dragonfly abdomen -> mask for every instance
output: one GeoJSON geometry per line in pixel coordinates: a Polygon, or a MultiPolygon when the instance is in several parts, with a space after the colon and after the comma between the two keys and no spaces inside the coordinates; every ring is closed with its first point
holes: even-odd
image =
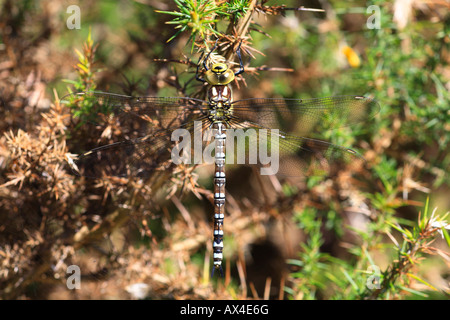
{"type": "Polygon", "coordinates": [[[226,130],[222,122],[217,122],[212,125],[213,130],[215,130],[215,165],[214,188],[214,226],[213,249],[214,268],[219,269],[222,274],[222,267],[221,267],[223,256],[223,224],[225,209],[225,185],[226,181],[225,174],[225,154],[226,130]]]}
{"type": "Polygon", "coordinates": [[[215,133],[215,165],[214,188],[214,226],[213,249],[213,255],[214,265],[213,274],[215,269],[219,270],[223,275],[222,267],[223,253],[223,223],[225,211],[225,159],[226,127],[231,117],[232,88],[227,84],[223,85],[212,82],[208,90],[209,114],[209,119],[212,124],[211,126],[215,133]]]}

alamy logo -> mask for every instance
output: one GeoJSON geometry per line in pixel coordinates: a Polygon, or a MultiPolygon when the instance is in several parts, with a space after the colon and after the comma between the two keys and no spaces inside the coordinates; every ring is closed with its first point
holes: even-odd
{"type": "Polygon", "coordinates": [[[366,287],[371,290],[378,289],[380,289],[380,284],[381,274],[380,269],[378,266],[374,265],[370,265],[367,269],[367,273],[371,275],[366,279],[366,287]]]}
{"type": "Polygon", "coordinates": [[[67,288],[71,290],[76,289],[80,289],[81,287],[81,271],[79,266],[75,265],[69,265],[67,269],[66,273],[71,275],[66,279],[66,284],[67,288]]]}
{"type": "Polygon", "coordinates": [[[371,14],[367,20],[366,25],[368,29],[380,29],[381,27],[381,11],[379,6],[375,5],[372,5],[367,8],[366,12],[367,14],[371,14]]]}
{"type": "MultiPolygon", "coordinates": [[[[225,158],[225,164],[257,164],[261,166],[261,175],[268,175],[277,174],[279,167],[279,139],[283,137],[277,129],[269,130],[248,128],[250,129],[227,129],[223,131],[222,136],[226,131],[225,158]]],[[[202,121],[194,121],[194,129],[191,137],[191,131],[184,129],[177,129],[172,133],[171,140],[178,143],[172,150],[171,157],[174,164],[197,164],[206,163],[211,164],[215,162],[216,148],[215,139],[224,138],[223,136],[219,137],[218,129],[212,129],[202,130],[202,121]]]]}
{"type": "Polygon", "coordinates": [[[66,12],[69,14],[71,14],[66,21],[66,24],[67,28],[71,30],[76,29],[81,29],[81,20],[80,7],[76,5],[70,5],[69,7],[68,5],[66,12]]]}

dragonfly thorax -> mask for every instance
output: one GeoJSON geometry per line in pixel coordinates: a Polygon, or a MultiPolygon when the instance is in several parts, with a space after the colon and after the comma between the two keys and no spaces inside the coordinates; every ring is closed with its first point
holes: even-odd
{"type": "Polygon", "coordinates": [[[230,86],[226,85],[212,85],[208,90],[207,94],[208,100],[210,104],[217,104],[220,102],[227,104],[230,104],[232,101],[232,90],[230,86]]]}
{"type": "Polygon", "coordinates": [[[214,85],[209,88],[208,92],[209,110],[209,119],[213,122],[226,122],[230,119],[231,115],[232,89],[227,85],[214,85]]]}
{"type": "Polygon", "coordinates": [[[235,76],[234,72],[230,69],[228,68],[227,64],[223,63],[215,63],[212,67],[212,68],[206,71],[205,76],[205,80],[211,85],[226,85],[230,83],[230,82],[234,80],[235,76]]]}

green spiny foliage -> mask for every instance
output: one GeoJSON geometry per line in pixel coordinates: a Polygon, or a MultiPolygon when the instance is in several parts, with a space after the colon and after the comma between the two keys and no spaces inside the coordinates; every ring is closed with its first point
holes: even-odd
{"type": "Polygon", "coordinates": [[[247,0],[219,1],[195,0],[174,0],[179,10],[180,11],[156,11],[158,12],[174,16],[175,18],[171,21],[165,23],[175,25],[175,29],[180,29],[167,41],[169,42],[174,39],[180,34],[185,31],[190,32],[189,42],[192,41],[192,51],[196,42],[207,44],[207,40],[213,35],[217,37],[227,35],[225,33],[218,31],[218,23],[222,20],[227,19],[232,22],[235,23],[247,13],[251,1],[247,0]]]}
{"type": "MultiPolygon", "coordinates": [[[[77,80],[64,80],[65,82],[73,85],[76,92],[82,92],[95,91],[97,86],[95,77],[97,73],[101,71],[101,70],[95,67],[95,55],[99,44],[95,44],[92,38],[91,32],[90,30],[88,36],[83,46],[83,51],[75,50],[78,57],[79,63],[76,64],[75,68],[77,76],[77,80]]],[[[72,111],[73,117],[80,119],[79,126],[90,120],[95,120],[99,113],[107,114],[110,110],[110,106],[106,104],[99,106],[98,105],[93,97],[88,95],[84,96],[70,96],[69,105],[72,111]]]]}
{"type": "MultiPolygon", "coordinates": [[[[299,270],[291,274],[296,288],[285,288],[289,296],[294,299],[318,299],[317,295],[326,293],[327,298],[338,299],[382,299],[397,298],[401,296],[402,292],[408,292],[419,297],[427,297],[427,294],[410,288],[410,282],[414,280],[424,284],[430,291],[439,292],[435,287],[420,277],[417,273],[417,268],[425,255],[446,255],[446,252],[431,245],[440,233],[446,240],[448,246],[450,247],[448,232],[450,225],[446,220],[450,212],[438,214],[435,209],[430,216],[429,211],[429,202],[427,201],[416,224],[410,226],[409,221],[402,221],[408,225],[403,226],[392,217],[388,220],[383,218],[384,224],[390,226],[383,232],[377,227],[378,219],[370,222],[366,231],[354,229],[364,241],[361,246],[355,246],[349,250],[355,257],[354,263],[333,257],[320,251],[323,243],[322,219],[318,218],[324,213],[310,208],[296,214],[295,219],[301,229],[305,231],[308,239],[302,246],[302,251],[297,259],[290,259],[288,262],[299,270]],[[380,236],[386,233],[390,234],[398,231],[403,239],[403,243],[394,242],[394,251],[397,257],[383,270],[376,264],[372,256],[376,252],[388,252],[392,250],[390,246],[382,245],[380,236]]],[[[393,234],[390,239],[395,239],[393,234]]]]}
{"type": "Polygon", "coordinates": [[[95,56],[98,46],[94,44],[90,30],[87,38],[84,44],[82,53],[77,48],[75,51],[78,57],[79,61],[75,68],[78,76],[77,80],[73,81],[69,80],[65,80],[65,82],[73,84],[76,91],[80,92],[87,91],[91,91],[95,90],[96,86],[95,79],[95,74],[101,70],[95,68],[95,56]]]}
{"type": "Polygon", "coordinates": [[[216,1],[198,0],[200,1],[192,0],[175,0],[175,2],[180,11],[157,11],[157,12],[171,15],[176,17],[173,20],[165,23],[175,25],[175,29],[180,29],[167,41],[169,42],[175,38],[181,33],[188,30],[191,34],[189,40],[195,41],[198,36],[200,39],[205,40],[208,35],[213,34],[219,35],[219,32],[215,30],[215,24],[218,20],[215,18],[217,14],[226,14],[222,12],[220,7],[216,5],[216,1]]]}

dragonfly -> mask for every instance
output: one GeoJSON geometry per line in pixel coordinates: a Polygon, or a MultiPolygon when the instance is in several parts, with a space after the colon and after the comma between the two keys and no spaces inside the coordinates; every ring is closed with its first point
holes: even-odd
{"type": "Polygon", "coordinates": [[[338,96],[308,99],[252,98],[233,100],[232,82],[245,71],[239,45],[236,51],[240,67],[236,72],[225,60],[212,59],[211,54],[217,47],[217,42],[204,59],[200,58],[195,77],[207,87],[206,99],[187,97],[137,97],[97,91],[72,93],[61,99],[73,103],[81,100],[94,106],[92,113],[96,118],[95,123],[119,128],[121,140],[96,147],[68,161],[72,168],[79,175],[100,178],[107,176],[132,177],[147,179],[170,154],[172,164],[177,165],[182,163],[199,164],[204,160],[193,151],[200,150],[209,143],[214,170],[213,268],[212,275],[216,269],[223,275],[222,265],[224,242],[224,224],[226,197],[225,187],[226,183],[225,165],[239,159],[245,164],[251,164],[268,170],[266,174],[276,174],[282,176],[298,176],[328,171],[333,164],[340,163],[351,168],[365,159],[360,154],[352,149],[316,139],[304,137],[303,133],[321,131],[325,122],[331,128],[369,121],[379,110],[379,105],[374,99],[362,96],[338,96]],[[270,153],[278,162],[274,169],[265,157],[253,155],[255,146],[260,146],[259,150],[270,148],[270,153]],[[238,139],[235,132],[252,131],[234,149],[230,150],[229,141],[238,139]],[[244,149],[243,157],[236,156],[238,148],[244,149]],[[199,134],[208,131],[211,141],[199,134]]]}

